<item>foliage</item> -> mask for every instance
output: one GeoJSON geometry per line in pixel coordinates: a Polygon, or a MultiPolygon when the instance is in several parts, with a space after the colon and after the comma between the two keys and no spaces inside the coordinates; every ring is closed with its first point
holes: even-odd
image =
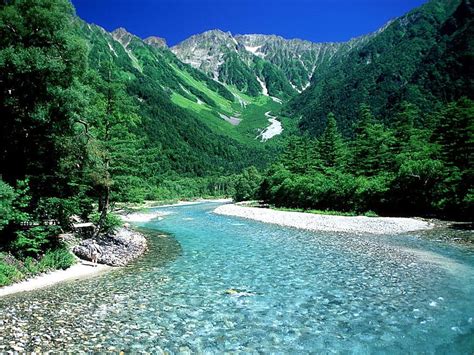
{"type": "Polygon", "coordinates": [[[74,264],[76,261],[75,257],[64,247],[53,250],[48,250],[38,263],[38,267],[41,272],[48,271],[46,270],[66,269],[74,264]]]}
{"type": "Polygon", "coordinates": [[[0,287],[5,286],[18,281],[23,278],[23,274],[19,271],[18,267],[19,267],[18,262],[12,257],[4,254],[0,254],[0,287]]]}
{"type": "Polygon", "coordinates": [[[292,100],[287,108],[288,113],[295,117],[303,116],[300,125],[302,130],[318,137],[324,129],[325,118],[328,112],[334,112],[342,133],[346,136],[352,136],[354,132],[354,124],[357,120],[357,108],[362,104],[368,104],[376,116],[385,123],[390,123],[402,102],[406,101],[419,107],[422,113],[417,118],[416,125],[421,124],[438,110],[439,106],[458,99],[463,95],[468,95],[471,99],[474,91],[472,73],[472,65],[473,7],[472,2],[465,0],[446,1],[442,0],[431,0],[424,5],[393,21],[372,36],[368,36],[347,53],[316,71],[312,80],[313,85],[292,100]]]}
{"type": "Polygon", "coordinates": [[[261,182],[262,178],[260,174],[254,166],[247,168],[237,177],[235,185],[235,192],[233,196],[234,201],[239,201],[250,200],[255,199],[259,186],[261,182]]]}
{"type": "MultiPolygon", "coordinates": [[[[103,223],[100,233],[104,234],[108,234],[112,233],[118,229],[123,224],[120,218],[116,215],[112,213],[108,213],[103,223]]],[[[97,212],[93,212],[89,217],[92,222],[96,224],[98,224],[100,220],[101,216],[101,214],[97,212]]]]}
{"type": "Polygon", "coordinates": [[[15,201],[16,196],[13,188],[7,184],[0,180],[0,230],[2,229],[13,219],[15,214],[15,210],[13,204],[14,199],[15,201]]]}
{"type": "Polygon", "coordinates": [[[473,174],[472,158],[474,139],[473,113],[474,101],[464,98],[456,102],[449,103],[436,114],[433,124],[424,128],[416,128],[419,111],[414,105],[404,104],[393,119],[397,124],[392,130],[373,118],[369,105],[362,106],[354,138],[347,147],[338,134],[334,119],[331,115],[326,130],[319,139],[301,138],[291,139],[279,162],[268,170],[260,186],[259,196],[265,201],[278,207],[346,211],[362,213],[367,212],[390,215],[435,215],[458,219],[471,219],[473,214],[472,188],[473,174]],[[350,169],[345,168],[345,158],[350,162],[350,169]]]}
{"type": "Polygon", "coordinates": [[[26,278],[30,277],[49,271],[59,269],[65,269],[73,265],[76,261],[75,257],[64,247],[62,246],[53,250],[47,250],[43,256],[38,259],[31,257],[27,257],[23,259],[18,259],[10,254],[0,253],[0,287],[8,285],[26,278]]]}
{"type": "Polygon", "coordinates": [[[16,233],[16,239],[11,244],[11,250],[16,254],[23,257],[28,256],[38,256],[42,251],[56,244],[54,239],[59,233],[59,228],[56,226],[38,226],[23,230],[18,230],[16,233]]]}

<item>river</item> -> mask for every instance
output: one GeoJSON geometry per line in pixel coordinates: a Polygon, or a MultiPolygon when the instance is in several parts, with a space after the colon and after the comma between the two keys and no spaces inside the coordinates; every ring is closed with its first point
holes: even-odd
{"type": "Polygon", "coordinates": [[[393,236],[356,236],[348,234],[306,232],[212,213],[218,203],[204,203],[195,205],[160,208],[171,213],[163,219],[140,225],[149,236],[150,250],[145,256],[128,266],[93,278],[59,284],[45,289],[0,298],[0,352],[12,348],[34,351],[138,351],[184,353],[258,352],[297,353],[319,352],[368,353],[431,353],[470,354],[474,349],[474,254],[472,248],[424,238],[416,234],[393,236]]]}

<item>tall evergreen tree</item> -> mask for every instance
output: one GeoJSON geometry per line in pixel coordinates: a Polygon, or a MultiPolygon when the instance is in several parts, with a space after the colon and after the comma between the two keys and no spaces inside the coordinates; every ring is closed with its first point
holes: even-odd
{"type": "Polygon", "coordinates": [[[370,107],[364,104],[360,108],[360,117],[355,130],[355,138],[351,145],[352,147],[352,169],[356,174],[361,175],[372,176],[377,174],[381,171],[386,171],[389,167],[391,159],[391,147],[393,143],[393,137],[391,132],[384,128],[383,124],[377,122],[373,116],[370,107]]]}
{"type": "Polygon", "coordinates": [[[338,130],[335,117],[333,113],[329,113],[327,117],[327,124],[324,132],[317,142],[317,150],[323,165],[328,168],[341,168],[345,165],[348,152],[347,153],[347,148],[338,130]]]}
{"type": "Polygon", "coordinates": [[[136,176],[139,160],[137,156],[141,143],[131,131],[139,122],[139,118],[136,113],[136,109],[130,97],[126,94],[124,86],[111,62],[104,64],[103,78],[93,74],[91,76],[94,80],[95,95],[93,109],[90,113],[89,124],[92,138],[89,142],[89,154],[91,163],[89,173],[98,198],[98,210],[100,214],[97,231],[101,232],[106,221],[110,206],[113,186],[121,176],[136,176]]]}
{"type": "Polygon", "coordinates": [[[39,195],[62,195],[71,193],[69,182],[77,172],[76,158],[82,154],[74,143],[76,134],[75,118],[82,112],[80,85],[78,81],[87,66],[85,44],[75,36],[72,27],[74,12],[68,0],[27,0],[2,3],[0,14],[0,115],[2,119],[2,128],[0,132],[0,173],[7,182],[14,185],[16,180],[31,176],[32,192],[36,200],[39,195]]]}

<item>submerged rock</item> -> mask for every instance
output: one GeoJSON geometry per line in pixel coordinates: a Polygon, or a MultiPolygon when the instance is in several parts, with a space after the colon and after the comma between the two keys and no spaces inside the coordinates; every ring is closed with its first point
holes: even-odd
{"type": "Polygon", "coordinates": [[[140,233],[126,228],[122,228],[112,235],[102,236],[95,239],[91,238],[85,239],[78,245],[73,248],[73,252],[80,258],[91,261],[91,250],[90,246],[96,241],[102,252],[98,257],[98,263],[114,266],[123,266],[144,253],[147,249],[147,245],[146,238],[140,233]]]}

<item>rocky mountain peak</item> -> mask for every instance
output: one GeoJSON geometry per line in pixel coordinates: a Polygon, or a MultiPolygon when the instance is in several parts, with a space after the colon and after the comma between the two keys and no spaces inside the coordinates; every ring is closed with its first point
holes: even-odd
{"type": "Polygon", "coordinates": [[[220,66],[223,62],[225,54],[229,52],[237,52],[239,45],[230,32],[225,32],[217,29],[204,32],[200,34],[194,35],[171,48],[174,54],[181,60],[189,64],[198,69],[202,70],[213,78],[218,80],[218,71],[220,66]]]}
{"type": "Polygon", "coordinates": [[[124,47],[127,47],[130,42],[133,38],[137,38],[133,34],[129,33],[125,28],[121,27],[111,32],[112,37],[117,41],[121,43],[124,47]]]}
{"type": "Polygon", "coordinates": [[[154,36],[150,36],[145,39],[144,42],[149,45],[158,48],[167,48],[167,44],[165,39],[160,37],[154,36]]]}

